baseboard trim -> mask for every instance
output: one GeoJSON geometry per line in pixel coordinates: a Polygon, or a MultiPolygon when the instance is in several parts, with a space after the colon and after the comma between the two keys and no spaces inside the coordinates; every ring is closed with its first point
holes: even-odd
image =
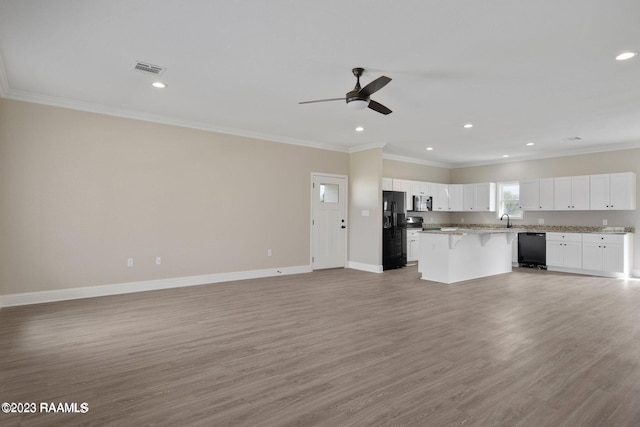
{"type": "Polygon", "coordinates": [[[308,273],[312,271],[311,265],[303,265],[276,269],[254,270],[172,278],[105,285],[89,286],[85,287],[23,293],[0,296],[0,308],[5,307],[27,305],[86,298],[132,293],[209,284],[233,281],[295,274],[308,273]]]}
{"type": "Polygon", "coordinates": [[[347,268],[359,270],[368,272],[377,273],[382,273],[383,270],[382,265],[374,265],[362,263],[357,262],[349,261],[347,265],[347,268]]]}

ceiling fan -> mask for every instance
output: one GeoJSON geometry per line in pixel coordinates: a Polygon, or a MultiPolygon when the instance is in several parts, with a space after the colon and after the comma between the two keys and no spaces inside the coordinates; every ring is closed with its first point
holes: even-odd
{"type": "Polygon", "coordinates": [[[367,108],[367,107],[382,114],[387,115],[393,111],[376,101],[370,99],[370,95],[376,92],[388,84],[392,79],[388,77],[384,76],[379,77],[362,88],[360,84],[360,78],[364,72],[364,68],[353,68],[352,71],[357,80],[357,82],[353,90],[348,92],[345,97],[299,102],[299,104],[305,104],[341,100],[346,101],[347,105],[353,109],[360,110],[367,108]]]}

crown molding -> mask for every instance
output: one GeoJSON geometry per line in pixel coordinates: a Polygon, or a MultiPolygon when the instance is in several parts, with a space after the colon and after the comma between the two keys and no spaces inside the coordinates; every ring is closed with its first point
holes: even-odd
{"type": "Polygon", "coordinates": [[[108,106],[65,99],[10,89],[6,93],[5,98],[20,101],[46,105],[99,114],[150,122],[161,124],[207,131],[211,132],[268,141],[319,149],[342,152],[350,152],[347,148],[333,145],[317,143],[317,142],[249,131],[241,129],[221,127],[201,122],[177,119],[171,117],[146,113],[138,111],[121,109],[108,106]]]}
{"type": "Polygon", "coordinates": [[[417,164],[437,167],[449,169],[455,168],[455,166],[451,164],[431,161],[409,157],[402,156],[385,153],[383,153],[383,159],[393,160],[398,161],[417,164]]]}
{"type": "Polygon", "coordinates": [[[383,149],[386,144],[387,143],[372,143],[370,144],[360,145],[355,147],[349,148],[348,151],[350,153],[354,153],[368,150],[372,149],[379,148],[383,149]]]}

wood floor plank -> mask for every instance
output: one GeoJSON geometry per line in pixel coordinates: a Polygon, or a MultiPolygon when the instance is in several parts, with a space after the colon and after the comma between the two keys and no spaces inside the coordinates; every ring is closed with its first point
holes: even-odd
{"type": "Polygon", "coordinates": [[[88,402],[87,414],[0,414],[0,425],[33,426],[66,425],[135,426],[143,425],[264,426],[477,426],[640,425],[640,282],[521,269],[509,274],[446,285],[420,280],[415,266],[378,274],[338,269],[306,274],[0,309],[0,400],[4,402],[88,402]]]}

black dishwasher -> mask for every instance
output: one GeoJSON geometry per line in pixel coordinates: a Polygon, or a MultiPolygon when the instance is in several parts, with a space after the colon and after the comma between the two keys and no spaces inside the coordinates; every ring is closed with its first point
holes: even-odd
{"type": "Polygon", "coordinates": [[[518,264],[522,267],[529,267],[546,268],[546,233],[523,232],[518,234],[518,264]]]}

